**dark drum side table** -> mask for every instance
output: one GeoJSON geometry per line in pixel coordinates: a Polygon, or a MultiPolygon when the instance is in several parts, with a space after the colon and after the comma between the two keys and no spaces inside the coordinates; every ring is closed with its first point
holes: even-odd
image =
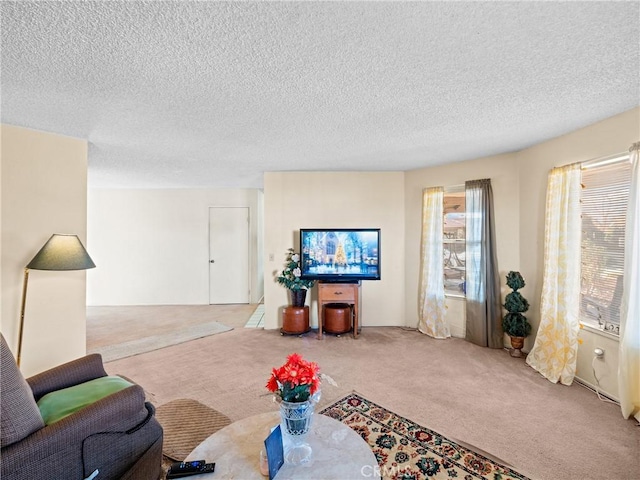
{"type": "Polygon", "coordinates": [[[352,320],[353,316],[352,311],[352,305],[345,303],[326,303],[324,307],[323,327],[325,332],[340,335],[351,331],[352,327],[352,320]]]}

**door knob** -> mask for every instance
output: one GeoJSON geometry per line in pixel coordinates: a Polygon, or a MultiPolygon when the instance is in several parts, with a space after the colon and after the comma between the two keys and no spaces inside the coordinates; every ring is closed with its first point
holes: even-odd
{"type": "Polygon", "coordinates": [[[210,260],[210,263],[215,263],[215,260],[210,260]]]}

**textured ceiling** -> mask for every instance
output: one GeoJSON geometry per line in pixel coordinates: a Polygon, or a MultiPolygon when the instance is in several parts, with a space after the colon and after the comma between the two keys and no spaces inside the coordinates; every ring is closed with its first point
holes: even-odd
{"type": "Polygon", "coordinates": [[[95,187],[261,187],[264,171],[315,170],[408,170],[521,149],[637,106],[640,100],[640,2],[336,2],[1,2],[1,121],[89,140],[89,183],[95,187]]]}

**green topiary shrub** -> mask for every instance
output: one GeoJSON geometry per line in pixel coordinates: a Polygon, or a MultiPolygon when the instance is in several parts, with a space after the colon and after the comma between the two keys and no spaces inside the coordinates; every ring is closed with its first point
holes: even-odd
{"type": "Polygon", "coordinates": [[[525,337],[529,335],[531,331],[531,327],[523,313],[529,309],[529,302],[517,291],[526,285],[520,273],[515,271],[511,271],[506,276],[507,284],[513,291],[506,296],[504,307],[509,313],[504,316],[502,324],[504,332],[513,337],[525,337]]]}

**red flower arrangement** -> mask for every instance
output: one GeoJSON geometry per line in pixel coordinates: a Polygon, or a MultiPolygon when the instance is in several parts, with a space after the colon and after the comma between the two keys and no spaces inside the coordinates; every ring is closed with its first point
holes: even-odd
{"type": "Polygon", "coordinates": [[[294,353],[288,356],[285,364],[278,368],[273,368],[272,373],[266,385],[266,388],[280,397],[283,401],[290,402],[302,402],[306,401],[319,390],[320,385],[319,366],[314,362],[309,362],[303,359],[301,355],[294,353]]]}

